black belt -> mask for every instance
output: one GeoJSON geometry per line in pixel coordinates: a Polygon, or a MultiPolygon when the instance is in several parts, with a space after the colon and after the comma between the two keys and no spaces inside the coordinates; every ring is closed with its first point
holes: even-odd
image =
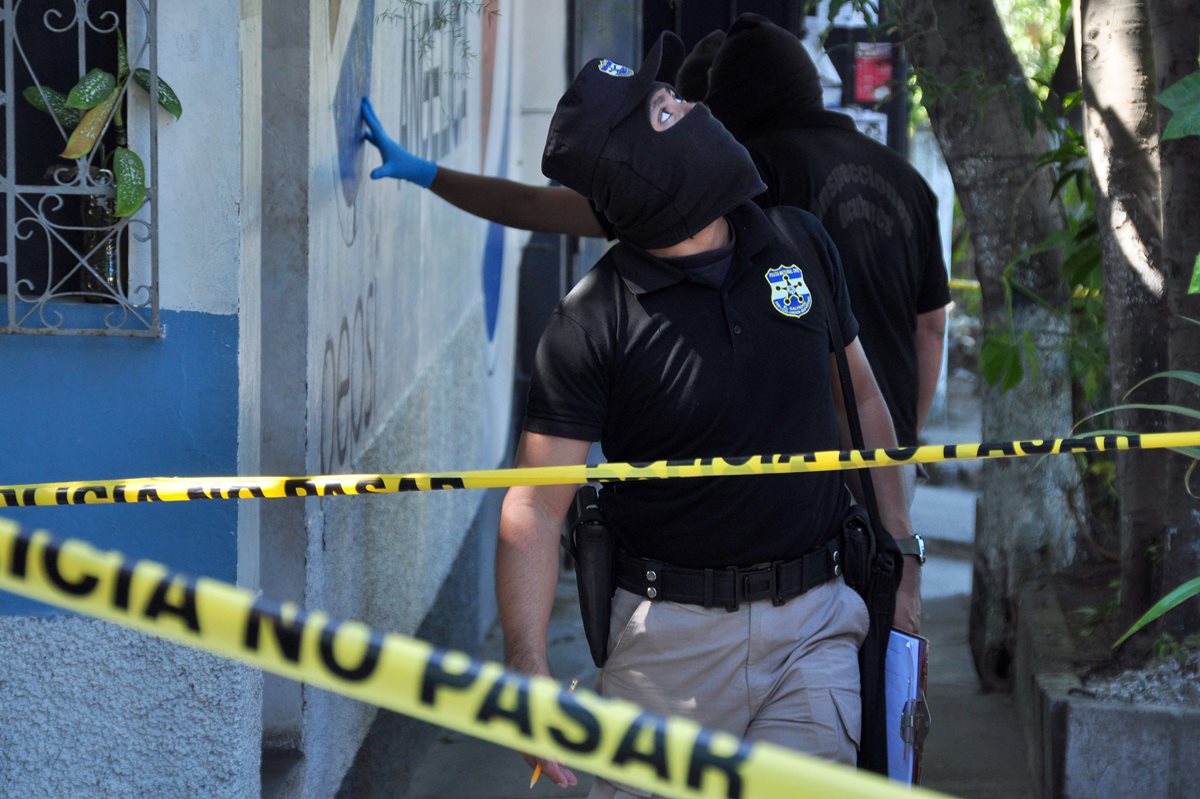
{"type": "Polygon", "coordinates": [[[744,568],[700,569],[681,568],[659,561],[634,557],[623,552],[617,552],[617,583],[621,588],[656,601],[668,601],[712,607],[720,606],[734,612],[742,602],[770,599],[777,606],[841,574],[841,535],[796,560],[781,561],[744,568]]]}

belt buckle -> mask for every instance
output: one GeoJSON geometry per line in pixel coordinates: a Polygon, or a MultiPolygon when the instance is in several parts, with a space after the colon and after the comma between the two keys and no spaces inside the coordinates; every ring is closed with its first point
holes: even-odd
{"type": "Polygon", "coordinates": [[[771,598],[773,604],[777,606],[783,604],[780,600],[778,588],[777,571],[777,563],[772,563],[763,568],[756,569],[738,574],[737,584],[739,596],[739,600],[748,595],[754,598],[771,598]],[[762,597],[762,592],[765,588],[766,597],[762,597]]]}

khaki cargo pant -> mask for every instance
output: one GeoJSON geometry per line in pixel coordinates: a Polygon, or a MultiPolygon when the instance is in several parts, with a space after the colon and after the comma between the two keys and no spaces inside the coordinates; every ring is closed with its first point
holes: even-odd
{"type": "MultiPolygon", "coordinates": [[[[733,733],[750,742],[767,741],[840,763],[855,764],[861,722],[857,652],[868,631],[868,612],[861,598],[838,577],[776,608],[769,600],[745,604],[737,611],[665,602],[653,602],[619,588],[615,594],[610,625],[609,657],[597,683],[601,695],[631,700],[654,713],[687,717],[711,728],[733,733]]],[[[588,799],[625,799],[657,795],[597,778],[588,799]]]]}

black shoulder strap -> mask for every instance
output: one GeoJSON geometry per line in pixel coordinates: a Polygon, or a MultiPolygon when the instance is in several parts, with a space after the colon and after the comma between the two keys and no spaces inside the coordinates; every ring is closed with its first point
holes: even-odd
{"type": "MultiPolygon", "coordinates": [[[[766,212],[773,225],[803,264],[815,263],[815,267],[808,270],[806,282],[823,309],[829,336],[838,366],[840,386],[853,446],[858,449],[864,449],[864,440],[840,327],[836,319],[833,293],[823,261],[809,242],[805,249],[791,233],[789,222],[782,207],[774,207],[766,212]],[[803,258],[807,254],[811,254],[812,258],[803,258]]],[[[869,468],[857,469],[860,480],[868,513],[875,531],[883,530],[869,468]]]]}

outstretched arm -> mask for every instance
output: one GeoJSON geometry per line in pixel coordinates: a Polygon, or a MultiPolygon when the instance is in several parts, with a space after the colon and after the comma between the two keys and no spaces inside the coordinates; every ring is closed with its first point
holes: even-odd
{"type": "Polygon", "coordinates": [[[532,231],[591,237],[604,237],[605,233],[586,198],[566,187],[533,186],[506,179],[476,175],[445,168],[410,153],[389,137],[374,111],[368,98],[362,98],[361,115],[366,129],[362,137],[378,149],[383,163],[371,172],[372,180],[390,177],[411,182],[424,188],[470,214],[510,227],[532,231]]]}
{"type": "MultiPolygon", "coordinates": [[[[547,654],[547,633],[557,585],[559,538],[566,514],[577,487],[572,485],[521,487],[509,488],[502,506],[496,562],[496,586],[500,618],[504,636],[506,666],[527,674],[550,676],[547,654]]],[[[516,466],[527,467],[580,464],[586,462],[589,442],[524,432],[519,445],[516,466]]],[[[546,776],[563,788],[576,784],[575,776],[561,764],[524,755],[531,767],[541,761],[546,776]]]]}

